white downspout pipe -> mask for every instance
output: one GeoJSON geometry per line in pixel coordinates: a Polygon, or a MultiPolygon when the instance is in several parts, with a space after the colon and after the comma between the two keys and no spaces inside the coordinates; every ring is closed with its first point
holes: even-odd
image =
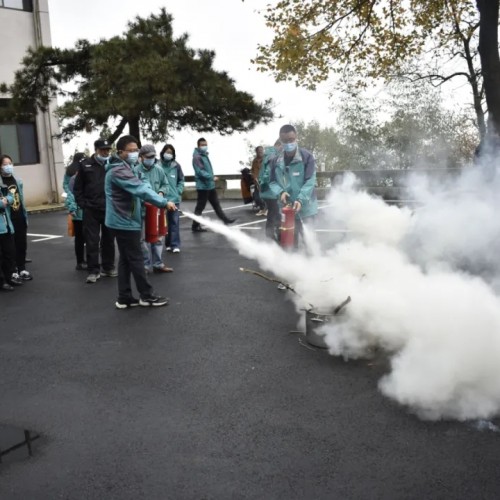
{"type": "MultiPolygon", "coordinates": [[[[53,203],[60,202],[57,184],[56,164],[53,141],[54,141],[54,137],[51,118],[49,109],[42,113],[43,119],[45,126],[45,132],[44,137],[47,150],[48,165],[50,182],[51,198],[48,202],[53,203]]],[[[34,22],[35,44],[36,48],[43,46],[43,37],[40,10],[40,0],[33,0],[33,16],[34,22]]]]}

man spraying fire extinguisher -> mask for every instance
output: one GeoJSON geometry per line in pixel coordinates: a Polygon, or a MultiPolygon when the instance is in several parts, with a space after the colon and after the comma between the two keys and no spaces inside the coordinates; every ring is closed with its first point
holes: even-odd
{"type": "Polygon", "coordinates": [[[270,189],[279,199],[282,211],[282,218],[281,241],[283,246],[298,246],[299,236],[303,236],[303,224],[311,223],[318,210],[318,206],[316,194],[316,168],[314,156],[308,151],[298,147],[296,128],[291,125],[283,125],[280,130],[280,140],[283,146],[282,152],[274,157],[271,167],[270,189]]]}
{"type": "Polygon", "coordinates": [[[115,306],[119,309],[125,309],[137,306],[154,307],[168,305],[168,298],[155,294],[145,272],[143,256],[141,245],[141,229],[142,225],[141,208],[141,201],[148,202],[159,208],[165,208],[169,210],[176,210],[175,204],[171,201],[155,192],[148,183],[144,182],[138,177],[133,169],[139,157],[139,151],[138,140],[129,134],[119,138],[116,144],[117,153],[111,156],[106,165],[105,189],[106,201],[105,224],[112,232],[116,239],[120,255],[118,270],[118,296],[115,306]],[[132,274],[140,298],[132,296],[131,279],[132,274]]]}

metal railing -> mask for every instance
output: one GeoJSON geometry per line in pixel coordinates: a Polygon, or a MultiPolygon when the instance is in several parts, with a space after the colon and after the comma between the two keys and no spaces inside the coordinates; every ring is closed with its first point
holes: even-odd
{"type": "MultiPolygon", "coordinates": [[[[404,196],[404,192],[413,175],[424,175],[437,182],[443,182],[448,179],[458,176],[464,170],[460,168],[448,168],[432,169],[422,168],[420,169],[395,169],[373,170],[331,171],[325,171],[317,172],[318,186],[318,198],[324,198],[328,192],[332,183],[340,181],[343,176],[348,173],[353,173],[359,180],[361,185],[369,192],[380,196],[386,200],[395,201],[399,200],[404,196]]],[[[222,198],[239,198],[237,189],[227,190],[227,181],[241,179],[241,174],[227,174],[225,175],[216,175],[219,179],[216,183],[216,187],[219,191],[222,198]]],[[[191,175],[185,177],[186,182],[191,183],[195,182],[195,177],[191,175]]],[[[186,193],[185,198],[192,198],[193,196],[186,193]]]]}

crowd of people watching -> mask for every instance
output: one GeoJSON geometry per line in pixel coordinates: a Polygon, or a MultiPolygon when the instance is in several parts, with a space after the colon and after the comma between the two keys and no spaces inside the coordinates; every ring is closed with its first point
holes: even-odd
{"type": "MultiPolygon", "coordinates": [[[[176,255],[182,251],[179,227],[179,211],[185,184],[183,171],[176,159],[175,146],[165,143],[158,156],[155,146],[151,144],[140,145],[137,139],[129,134],[118,138],[115,150],[107,139],[98,139],[94,144],[94,152],[89,158],[83,153],[76,153],[66,171],[63,183],[65,203],[71,223],[77,271],[87,271],[86,283],[94,284],[103,277],[118,278],[118,295],[115,305],[119,310],[137,306],[162,306],[168,304],[168,299],[155,293],[147,277],[149,273],[170,273],[174,271],[164,263],[164,250],[176,255]],[[145,241],[145,203],[164,209],[168,230],[166,237],[145,241]],[[134,278],[139,298],[132,295],[131,277],[134,278]],[[118,267],[115,266],[115,243],[119,252],[118,267]]],[[[272,148],[257,147],[250,174],[254,182],[259,215],[267,216],[266,235],[275,240],[279,240],[280,208],[286,205],[292,206],[296,216],[296,244],[302,231],[302,224],[312,220],[317,212],[317,202],[315,193],[316,169],[313,156],[306,150],[298,147],[296,131],[292,125],[285,125],[280,130],[279,139],[272,148]]],[[[27,269],[27,214],[24,202],[22,181],[15,177],[12,159],[6,154],[0,156],[1,175],[0,222],[0,254],[1,290],[11,291],[34,278],[27,269]]],[[[192,163],[195,174],[197,197],[194,213],[200,217],[209,201],[217,216],[227,225],[236,221],[226,215],[220,204],[215,186],[217,180],[208,153],[208,143],[200,137],[194,150],[192,163]]],[[[194,233],[205,232],[205,228],[197,221],[193,220],[191,228],[194,233]]]]}

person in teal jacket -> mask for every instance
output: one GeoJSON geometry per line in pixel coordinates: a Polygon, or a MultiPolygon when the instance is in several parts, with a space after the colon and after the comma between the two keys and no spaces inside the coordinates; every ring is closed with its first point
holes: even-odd
{"type": "MultiPolygon", "coordinates": [[[[156,151],[154,145],[150,144],[144,144],[139,151],[140,162],[135,169],[137,174],[143,181],[148,182],[152,189],[163,197],[167,197],[168,187],[168,183],[167,178],[162,168],[156,159],[156,151]]],[[[173,272],[172,268],[166,266],[163,262],[162,254],[163,252],[163,243],[162,238],[155,242],[151,243],[145,242],[145,236],[142,240],[142,244],[144,256],[144,266],[148,273],[151,269],[158,273],[173,272]]],[[[145,207],[143,213],[143,230],[145,223],[145,207]]],[[[171,201],[175,201],[170,198],[171,201]]]]}
{"type": "Polygon", "coordinates": [[[179,210],[185,183],[184,176],[181,166],[176,160],[176,152],[174,146],[170,144],[166,144],[162,149],[160,155],[161,165],[167,178],[169,188],[168,197],[175,203],[178,210],[168,212],[168,232],[165,244],[167,250],[176,253],[180,252],[179,210]]]}
{"type": "Polygon", "coordinates": [[[65,202],[65,206],[72,218],[74,230],[74,248],[77,263],[75,269],[78,270],[86,270],[87,266],[85,256],[85,242],[83,230],[83,210],[78,206],[73,192],[73,188],[76,176],[78,173],[79,163],[87,156],[83,153],[78,152],[74,154],[72,162],[66,169],[63,181],[63,189],[66,195],[65,202]]]}
{"type": "Polygon", "coordinates": [[[273,158],[271,165],[270,189],[279,199],[281,206],[290,204],[295,212],[295,246],[298,246],[299,235],[303,235],[303,223],[311,222],[318,211],[318,205],[316,195],[316,167],[314,157],[309,151],[298,147],[296,129],[291,125],[284,125],[280,130],[280,140],[283,146],[283,152],[273,158]]]}
{"type": "Polygon", "coordinates": [[[0,173],[3,184],[7,186],[7,189],[13,197],[13,202],[10,206],[10,215],[14,231],[14,237],[16,265],[16,270],[11,279],[15,281],[29,281],[33,279],[31,273],[26,270],[27,237],[28,221],[23,192],[23,184],[22,180],[14,176],[14,167],[12,159],[7,155],[2,155],[0,173]]]}
{"type": "Polygon", "coordinates": [[[120,254],[118,269],[118,298],[115,305],[119,310],[139,305],[144,306],[163,306],[168,304],[168,299],[155,294],[146,276],[141,245],[141,229],[142,225],[141,200],[149,202],[158,207],[165,207],[169,210],[176,210],[175,204],[154,191],[147,182],[143,182],[136,174],[133,169],[138,160],[139,154],[138,140],[129,134],[119,138],[116,145],[117,153],[110,157],[106,165],[105,190],[106,205],[105,224],[114,233],[120,254]],[[131,282],[132,273],[140,298],[136,298],[132,295],[131,282]]]}
{"type": "MultiPolygon", "coordinates": [[[[16,253],[14,237],[14,227],[11,218],[10,208],[15,202],[14,198],[7,185],[2,182],[0,185],[0,291],[14,291],[14,286],[22,285],[22,281],[14,276],[16,269],[16,253]]],[[[7,155],[0,155],[0,165],[12,164],[12,159],[7,155]]]]}
{"type": "MultiPolygon", "coordinates": [[[[209,201],[218,217],[227,225],[233,223],[237,219],[232,219],[226,216],[220,205],[215,187],[215,182],[218,178],[214,177],[212,165],[208,156],[208,147],[207,142],[203,137],[197,140],[197,148],[194,149],[192,162],[195,174],[196,187],[197,191],[197,202],[195,208],[195,215],[201,216],[208,200],[209,201]]],[[[206,231],[198,222],[192,221],[192,232],[204,232],[206,231]]]]}
{"type": "Polygon", "coordinates": [[[273,147],[266,147],[264,150],[264,156],[258,179],[260,190],[260,196],[265,201],[267,209],[266,230],[266,236],[269,238],[277,241],[279,238],[279,230],[281,218],[280,213],[280,209],[278,203],[278,196],[270,189],[271,175],[271,166],[275,157],[276,157],[281,153],[282,149],[281,141],[278,140],[273,147]]]}

